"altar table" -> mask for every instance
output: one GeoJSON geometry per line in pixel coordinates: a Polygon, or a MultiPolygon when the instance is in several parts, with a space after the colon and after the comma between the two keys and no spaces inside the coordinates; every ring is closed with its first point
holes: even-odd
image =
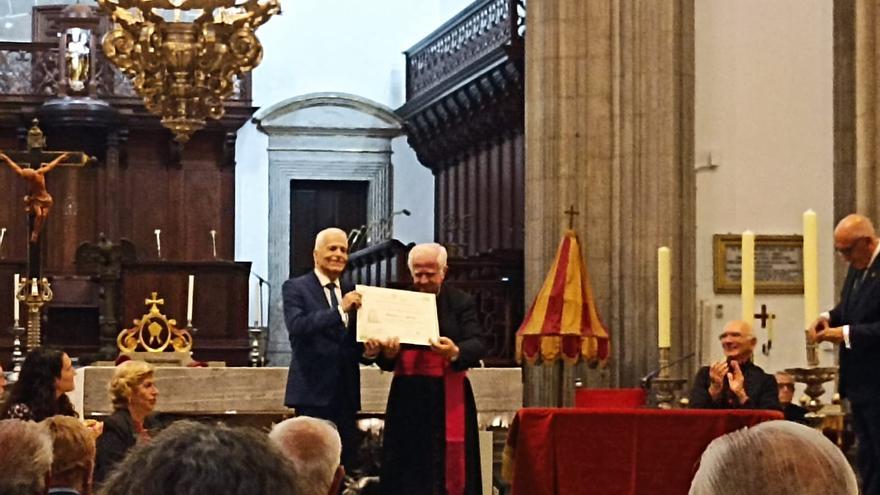
{"type": "Polygon", "coordinates": [[[510,429],[505,456],[505,471],[512,469],[512,495],[575,495],[579,494],[626,495],[686,495],[702,452],[713,439],[726,433],[765,421],[784,418],[779,411],[749,410],[724,411],[714,410],[594,409],[559,408],[525,408],[518,412],[510,429]]]}

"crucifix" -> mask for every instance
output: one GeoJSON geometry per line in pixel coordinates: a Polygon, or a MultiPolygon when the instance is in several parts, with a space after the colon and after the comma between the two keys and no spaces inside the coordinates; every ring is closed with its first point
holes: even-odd
{"type": "Polygon", "coordinates": [[[573,220],[575,215],[579,215],[579,211],[578,211],[574,209],[574,205],[573,204],[569,206],[569,209],[564,211],[564,214],[568,216],[569,218],[569,223],[568,228],[571,229],[573,228],[573,220]]]}
{"type": "Polygon", "coordinates": [[[772,313],[768,313],[766,304],[761,304],[761,313],[755,313],[753,316],[761,321],[761,328],[767,328],[767,342],[762,345],[762,353],[765,355],[769,355],[772,348],[773,334],[774,322],[776,315],[772,313]]]}
{"type": "Polygon", "coordinates": [[[36,118],[27,134],[27,150],[5,153],[0,150],[0,159],[27,183],[28,192],[24,199],[25,209],[28,214],[29,220],[27,275],[16,290],[16,297],[28,305],[27,336],[27,350],[40,345],[40,316],[42,306],[53,297],[47,278],[42,277],[41,254],[42,243],[40,235],[53,203],[52,196],[47,192],[45,176],[57,166],[83,166],[94,159],[82,152],[51,151],[45,150],[45,138],[36,118]]]}

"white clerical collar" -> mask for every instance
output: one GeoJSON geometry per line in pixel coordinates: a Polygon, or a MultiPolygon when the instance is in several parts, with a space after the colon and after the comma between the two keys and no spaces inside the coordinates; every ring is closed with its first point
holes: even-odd
{"type": "Polygon", "coordinates": [[[318,279],[322,287],[326,287],[326,285],[331,283],[338,287],[339,287],[339,283],[338,279],[336,280],[332,280],[322,272],[315,267],[314,272],[318,279]]]}

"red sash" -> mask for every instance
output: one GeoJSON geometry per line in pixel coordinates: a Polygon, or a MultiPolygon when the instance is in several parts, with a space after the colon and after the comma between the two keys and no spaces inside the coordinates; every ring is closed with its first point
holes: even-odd
{"type": "Polygon", "coordinates": [[[445,456],[445,484],[448,495],[462,495],[465,487],[465,416],[464,383],[466,372],[457,372],[452,370],[445,358],[438,354],[428,350],[406,349],[400,351],[395,371],[395,376],[419,376],[440,377],[444,378],[445,414],[445,439],[446,443],[445,456]]]}

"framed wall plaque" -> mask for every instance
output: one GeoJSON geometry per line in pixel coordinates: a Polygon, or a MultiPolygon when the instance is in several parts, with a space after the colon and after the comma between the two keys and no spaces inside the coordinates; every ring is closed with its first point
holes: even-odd
{"type": "MultiPolygon", "coordinates": [[[[799,235],[756,235],[755,244],[755,293],[760,294],[803,294],[803,238],[799,235]]],[[[741,234],[715,234],[713,238],[714,264],[714,291],[718,294],[738,294],[741,290],[741,234]]]]}

